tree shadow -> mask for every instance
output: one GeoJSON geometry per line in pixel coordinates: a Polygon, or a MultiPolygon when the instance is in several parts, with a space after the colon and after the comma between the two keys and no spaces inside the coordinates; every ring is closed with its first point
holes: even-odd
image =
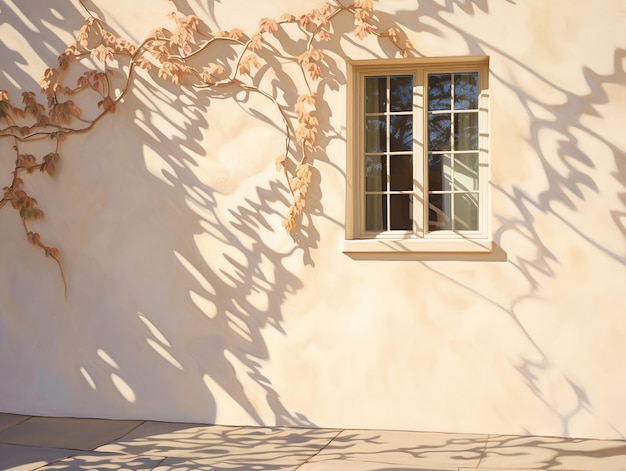
{"type": "MultiPolygon", "coordinates": [[[[67,305],[55,302],[62,317],[54,328],[77,333],[74,343],[57,347],[44,343],[41,350],[63,363],[60,368],[78,384],[59,386],[59,397],[66,398],[44,406],[67,411],[69,406],[77,417],[99,411],[105,416],[120,416],[219,421],[223,410],[230,421],[256,424],[312,426],[310,419],[289,409],[262,370],[269,356],[265,335],[269,329],[282,335],[282,303],[302,287],[296,267],[313,261],[309,251],[316,246],[320,236],[312,224],[296,233],[297,244],[283,232],[280,222],[289,205],[288,192],[273,164],[284,140],[279,114],[265,98],[234,90],[218,94],[199,93],[156,82],[157,77],[141,74],[114,117],[108,116],[98,123],[98,134],[106,137],[95,145],[91,135],[72,136],[63,148],[65,171],[55,183],[65,188],[65,192],[53,195],[66,206],[63,214],[51,215],[38,226],[53,240],[62,240],[71,233],[75,248],[64,253],[70,291],[67,305]],[[252,126],[242,128],[237,120],[257,122],[252,126]]],[[[295,103],[297,96],[288,73],[277,76],[288,99],[295,103]]],[[[35,16],[33,4],[21,12],[22,17],[57,17],[55,7],[49,5],[35,16]]],[[[43,44],[34,51],[44,58],[50,55],[43,44]]],[[[62,51],[66,44],[56,37],[52,47],[62,51]]],[[[68,5],[69,14],[60,13],[62,19],[78,14],[68,5]]],[[[18,69],[9,78],[22,84],[18,69]]],[[[48,185],[34,185],[34,193],[48,185]]]]}
{"type": "MultiPolygon", "coordinates": [[[[104,414],[218,422],[222,403],[228,411],[241,410],[240,422],[308,426],[313,421],[284,404],[279,391],[263,373],[263,363],[270,360],[266,335],[286,335],[282,326],[285,301],[304,287],[293,265],[314,264],[312,253],[321,238],[314,224],[305,224],[295,235],[296,244],[279,230],[282,210],[288,207],[287,192],[278,175],[267,180],[277,151],[268,142],[283,141],[266,105],[247,94],[206,95],[159,84],[144,73],[115,116],[98,123],[102,134],[112,138],[94,144],[89,136],[73,136],[66,145],[68,166],[58,177],[65,191],[54,196],[69,211],[41,224],[54,241],[73,233],[75,248],[66,255],[70,296],[67,308],[56,304],[63,317],[54,320],[56,332],[76,332],[74,343],[42,346],[41,351],[68,363],[52,382],[57,384],[54,397],[67,397],[79,416],[100,407],[104,414]],[[246,129],[233,129],[224,118],[239,113],[233,122],[253,117],[259,125],[253,135],[245,135],[246,129]],[[214,150],[210,144],[219,140],[234,146],[214,150]],[[74,391],[61,380],[69,378],[81,383],[74,391]],[[273,139],[254,141],[265,133],[273,139]],[[242,143],[253,143],[241,152],[242,143]]],[[[607,99],[606,86],[625,83],[624,50],[613,51],[614,69],[605,75],[585,67],[580,71],[587,85],[585,92],[568,91],[496,46],[461,30],[448,20],[447,13],[488,14],[488,0],[423,1],[413,10],[401,11],[393,17],[381,14],[381,24],[397,21],[404,27],[440,37],[451,30],[464,39],[471,55],[498,55],[507,66],[564,98],[556,105],[493,68],[491,79],[499,88],[515,95],[532,123],[527,142],[536,154],[536,170],[545,176],[546,186],[534,194],[519,183],[492,185],[493,198],[507,203],[513,212],[496,211],[495,242],[506,250],[510,236],[526,241],[532,249],[524,253],[509,253],[507,261],[525,281],[525,291],[507,304],[473,284],[446,273],[440,264],[422,263],[427,270],[487,302],[509,317],[535,355],[521,355],[514,366],[535,396],[559,418],[563,435],[569,435],[573,416],[594,407],[583,386],[556,367],[517,314],[519,303],[538,297],[538,287],[554,276],[560,263],[554,247],[545,242],[537,214],[560,220],[564,229],[581,238],[589,247],[619,264],[626,263],[623,248],[610,247],[568,219],[558,208],[578,211],[588,194],[601,192],[591,173],[599,159],[612,159],[621,207],[604,208],[620,233],[626,236],[626,152],[585,123],[607,99]],[[541,378],[555,373],[577,398],[575,407],[565,412],[544,394],[541,378]],[[578,146],[582,134],[602,148],[600,157],[578,146]],[[542,138],[547,132],[558,145],[555,160],[542,138]]],[[[51,33],[49,25],[81,24],[82,14],[68,5],[61,11],[24,4],[9,12],[23,38],[33,30],[24,18],[38,18],[31,23],[51,42],[32,42],[37,57],[48,57],[49,49],[62,51],[66,43],[51,33]]],[[[0,72],[8,83],[36,89],[36,83],[20,67],[27,58],[0,40],[0,58],[16,66],[0,72]]],[[[270,62],[269,68],[280,72],[272,81],[274,96],[285,93],[285,101],[294,102],[293,78],[270,62]]],[[[320,92],[346,84],[341,65],[327,58],[331,73],[320,92]]],[[[325,217],[321,190],[313,188],[306,218],[325,217]]],[[[321,149],[344,134],[330,125],[319,141],[321,149]]],[[[321,151],[314,157],[344,175],[341,165],[321,151]]],[[[30,284],[20,280],[16,292],[29,293],[30,284]]],[[[333,110],[320,106],[319,115],[329,119],[333,110]]],[[[38,341],[52,342],[39,326],[38,341]]],[[[295,50],[295,44],[281,43],[286,51],[295,50]]],[[[57,402],[53,407],[66,408],[69,402],[57,402]]]]}
{"type": "MultiPolygon", "coordinates": [[[[549,279],[558,276],[560,262],[554,244],[547,242],[545,230],[538,220],[538,215],[558,221],[566,234],[581,240],[588,248],[622,266],[626,263],[626,245],[616,246],[601,242],[593,226],[582,226],[568,217],[568,212],[575,213],[582,210],[583,205],[589,206],[589,195],[599,196],[604,189],[600,188],[592,175],[613,162],[614,169],[611,173],[619,189],[616,196],[621,205],[617,208],[606,205],[596,209],[614,221],[616,230],[625,235],[626,150],[615,144],[609,135],[588,124],[590,118],[601,117],[599,107],[608,103],[607,88],[626,84],[625,49],[612,51],[613,67],[609,73],[600,73],[583,64],[580,72],[585,84],[584,91],[573,91],[544,77],[541,70],[521,61],[506,51],[457,26],[450,13],[489,14],[489,1],[452,1],[440,2],[428,0],[420,2],[416,11],[399,11],[396,18],[406,29],[416,23],[418,32],[443,38],[451,34],[463,38],[470,55],[489,56],[498,60],[491,67],[492,88],[515,96],[524,112],[522,118],[530,121],[526,142],[535,154],[533,172],[539,173],[546,183],[539,193],[508,177],[506,184],[492,183],[492,199],[498,202],[493,214],[495,225],[494,242],[506,251],[508,262],[526,282],[527,292],[519,295],[507,304],[478,285],[450,275],[436,265],[424,263],[424,267],[434,274],[467,290],[470,295],[485,301],[506,315],[525,339],[534,355],[521,354],[514,365],[533,394],[560,420],[562,436],[571,436],[571,422],[579,414],[593,411],[594,405],[583,386],[555,364],[518,315],[519,306],[524,302],[541,299],[541,289],[549,279]],[[545,391],[545,379],[553,375],[577,400],[567,411],[545,391]],[[513,252],[507,250],[510,240],[524,241],[532,250],[513,252]]],[[[493,155],[492,168],[503,168],[499,160],[511,159],[511,155],[493,155]]],[[[609,428],[623,436],[606,418],[598,418],[609,428]]],[[[499,136],[492,136],[492,142],[498,141],[499,136]]],[[[416,44],[418,56],[421,48],[416,44]]],[[[383,22],[392,20],[384,17],[383,22]]]]}

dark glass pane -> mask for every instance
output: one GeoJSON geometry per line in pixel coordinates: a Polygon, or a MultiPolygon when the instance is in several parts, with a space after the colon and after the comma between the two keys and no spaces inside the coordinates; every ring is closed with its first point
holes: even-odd
{"type": "Polygon", "coordinates": [[[454,184],[455,190],[462,190],[467,191],[478,190],[478,182],[479,184],[478,171],[479,167],[478,162],[478,153],[472,153],[470,154],[458,154],[455,156],[454,173],[454,184]]]}
{"type": "Polygon", "coordinates": [[[455,150],[478,150],[478,113],[472,112],[460,113],[455,114],[455,123],[454,142],[455,150]]]}
{"type": "Polygon", "coordinates": [[[451,208],[451,194],[429,194],[428,228],[430,232],[441,230],[451,230],[451,222],[450,218],[451,208]]]}
{"type": "Polygon", "coordinates": [[[366,195],[365,222],[365,229],[368,231],[381,231],[386,230],[387,220],[387,214],[386,195],[366,195]]]}
{"type": "Polygon", "coordinates": [[[410,203],[410,195],[399,194],[390,195],[390,218],[391,230],[411,230],[412,223],[410,203]]]}
{"type": "Polygon", "coordinates": [[[410,191],[413,187],[413,174],[412,155],[396,155],[390,157],[390,189],[393,191],[410,191]]]}
{"type": "Polygon", "coordinates": [[[474,110],[478,109],[478,72],[471,73],[455,74],[454,83],[455,83],[454,98],[454,106],[455,110],[467,110],[471,109],[474,110]]]}
{"type": "Polygon", "coordinates": [[[451,147],[451,115],[446,113],[447,114],[435,114],[437,115],[430,114],[428,118],[428,147],[429,151],[448,151],[451,147]]]}
{"type": "Polygon", "coordinates": [[[384,117],[367,117],[365,121],[365,153],[372,153],[385,152],[387,143],[386,142],[386,121],[384,117]]]}
{"type": "Polygon", "coordinates": [[[450,157],[448,155],[438,154],[429,154],[428,159],[428,191],[451,191],[451,177],[452,173],[450,157]]]}
{"type": "Polygon", "coordinates": [[[394,152],[399,151],[410,151],[412,148],[413,142],[413,123],[412,116],[408,115],[401,115],[399,116],[395,115],[390,117],[390,151],[394,152]]]}
{"type": "Polygon", "coordinates": [[[439,110],[451,110],[451,74],[432,74],[428,76],[428,111],[439,110]]]}
{"type": "Polygon", "coordinates": [[[366,113],[383,113],[386,109],[386,77],[365,77],[365,107],[366,113]]]}
{"type": "Polygon", "coordinates": [[[454,205],[455,209],[454,222],[455,230],[478,230],[478,194],[468,193],[454,194],[454,205]]]}
{"type": "Polygon", "coordinates": [[[413,93],[413,76],[392,76],[390,79],[390,109],[392,112],[397,111],[412,111],[413,93]]]}
{"type": "Polygon", "coordinates": [[[386,165],[384,156],[365,156],[365,187],[366,191],[384,191],[386,188],[386,165]]]}

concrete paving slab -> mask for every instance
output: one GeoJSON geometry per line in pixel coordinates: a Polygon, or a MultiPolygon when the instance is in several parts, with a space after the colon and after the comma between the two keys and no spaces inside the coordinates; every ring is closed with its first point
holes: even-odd
{"type": "Polygon", "coordinates": [[[16,445],[0,444],[0,470],[7,471],[30,471],[38,469],[48,464],[75,454],[75,450],[62,449],[56,448],[40,448],[16,445]]]}
{"type": "Polygon", "coordinates": [[[151,471],[163,461],[164,457],[159,457],[137,456],[121,454],[107,453],[85,452],[66,458],[44,467],[36,469],[39,471],[83,471],[87,470],[98,471],[103,470],[138,471],[151,471]]]}
{"type": "MultiPolygon", "coordinates": [[[[372,462],[351,461],[337,460],[327,460],[329,461],[311,462],[307,463],[297,469],[297,471],[458,471],[458,467],[448,468],[439,467],[435,468],[431,467],[424,467],[423,465],[397,464],[391,464],[372,462]]],[[[474,471],[477,471],[476,468],[470,468],[474,471]]]]}
{"type": "Polygon", "coordinates": [[[311,462],[320,462],[333,460],[383,463],[387,465],[396,465],[411,466],[417,469],[456,469],[460,467],[476,467],[480,462],[488,435],[455,434],[391,431],[348,431],[341,433],[332,443],[313,458],[311,462]]]}
{"type": "Polygon", "coordinates": [[[143,422],[139,421],[132,421],[68,418],[32,417],[1,432],[0,433],[0,443],[47,448],[60,448],[84,450],[90,450],[125,435],[143,422]]]}
{"type": "Polygon", "coordinates": [[[238,462],[206,460],[186,460],[183,458],[168,458],[156,468],[152,471],[291,471],[300,470],[299,465],[279,463],[272,461],[267,461],[260,463],[238,462]]]}
{"type": "Polygon", "coordinates": [[[232,427],[209,425],[198,425],[154,422],[146,422],[127,435],[97,449],[98,452],[129,453],[135,455],[152,455],[182,458],[189,460],[211,460],[213,464],[226,460],[239,463],[259,463],[270,462],[280,464],[299,464],[316,453],[330,442],[340,432],[335,430],[321,429],[270,428],[260,427],[232,427]]]}
{"type": "Polygon", "coordinates": [[[0,470],[23,471],[58,471],[115,469],[135,471],[367,471],[626,471],[626,440],[598,440],[516,436],[431,433],[400,431],[316,429],[276,427],[245,427],[176,423],[32,417],[0,413],[0,470]]]}
{"type": "Polygon", "coordinates": [[[551,437],[490,436],[483,459],[480,464],[481,468],[544,469],[548,471],[626,471],[626,442],[618,440],[607,440],[575,439],[551,437]]]}
{"type": "Polygon", "coordinates": [[[0,432],[14,426],[30,418],[30,416],[18,415],[16,414],[0,413],[0,432]]]}

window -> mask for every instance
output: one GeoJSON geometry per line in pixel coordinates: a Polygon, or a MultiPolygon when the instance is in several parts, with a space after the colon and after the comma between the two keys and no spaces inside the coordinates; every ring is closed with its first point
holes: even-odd
{"type": "Polygon", "coordinates": [[[489,175],[488,136],[488,66],[486,58],[459,58],[461,59],[364,61],[352,63],[350,71],[349,126],[348,193],[345,251],[386,251],[465,252],[490,251],[488,179],[489,175]]]}

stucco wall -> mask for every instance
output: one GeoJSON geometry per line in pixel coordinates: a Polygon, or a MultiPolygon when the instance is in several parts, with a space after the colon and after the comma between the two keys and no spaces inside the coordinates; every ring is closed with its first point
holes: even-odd
{"type": "MultiPolygon", "coordinates": [[[[284,144],[277,111],[255,95],[217,96],[183,91],[141,74],[125,101],[90,133],[73,136],[63,144],[63,161],[54,180],[42,174],[28,180],[48,217],[32,226],[61,250],[69,291],[66,301],[56,266],[26,242],[19,218],[7,206],[0,211],[0,411],[33,414],[212,422],[227,424],[280,424],[623,438],[626,433],[625,315],[626,245],[626,137],[623,114],[626,104],[626,38],[622,33],[626,10],[623,0],[523,0],[418,0],[382,0],[376,3],[383,24],[395,20],[408,32],[419,56],[489,55],[490,62],[493,255],[349,257],[343,253],[346,187],[346,59],[386,57],[393,51],[377,39],[332,41],[328,58],[334,70],[323,92],[321,149],[313,161],[315,172],[303,224],[292,239],[279,226],[288,205],[286,188],[273,165],[284,144]]],[[[39,74],[64,48],[83,18],[78,2],[41,2],[0,2],[0,87],[17,97],[22,90],[36,89],[39,74]]],[[[213,27],[253,29],[260,18],[309,11],[318,1],[175,2],[187,14],[192,10],[213,27]]],[[[140,41],[154,26],[166,23],[171,2],[110,0],[88,4],[119,33],[140,41]]],[[[294,100],[288,69],[265,75],[282,100],[294,100]]],[[[0,184],[9,179],[11,141],[0,138],[0,184]]]]}

